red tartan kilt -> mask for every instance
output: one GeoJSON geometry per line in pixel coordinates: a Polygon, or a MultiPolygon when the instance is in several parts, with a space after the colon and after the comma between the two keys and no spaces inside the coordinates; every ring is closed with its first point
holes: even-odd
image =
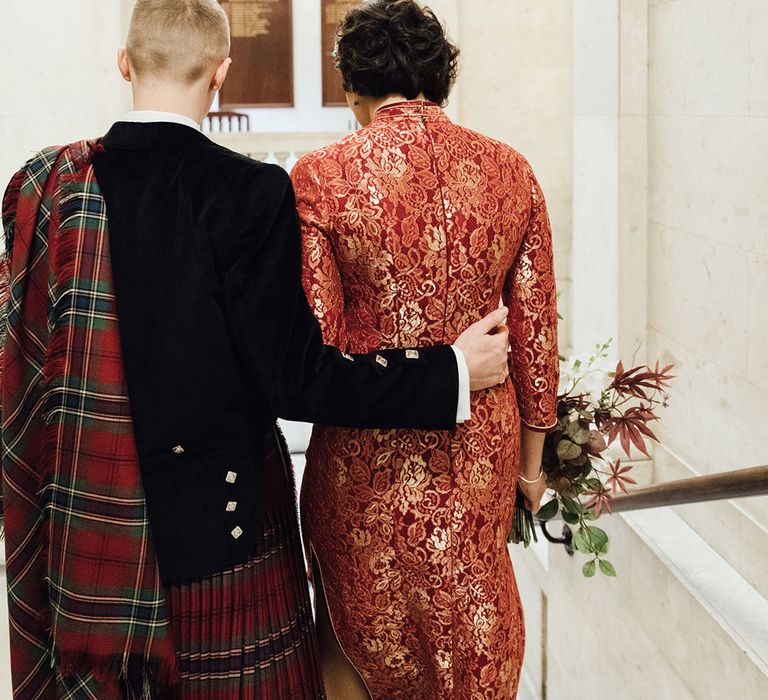
{"type": "Polygon", "coordinates": [[[265,450],[265,467],[267,494],[267,526],[248,561],[225,572],[190,584],[176,585],[167,589],[167,600],[183,682],[167,696],[177,700],[313,700],[324,697],[319,669],[316,641],[296,512],[296,498],[292,470],[282,436],[270,433],[265,450]]]}

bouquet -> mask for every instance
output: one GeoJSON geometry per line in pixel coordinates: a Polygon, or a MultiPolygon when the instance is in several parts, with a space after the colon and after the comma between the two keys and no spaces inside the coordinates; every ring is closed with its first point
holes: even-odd
{"type": "Polygon", "coordinates": [[[565,522],[576,527],[572,542],[573,548],[589,557],[582,569],[584,577],[593,577],[598,567],[605,576],[616,576],[614,566],[605,557],[609,550],[609,539],[606,532],[592,523],[605,511],[611,513],[611,493],[627,492],[627,486],[638,483],[630,475],[633,467],[609,456],[606,451],[617,440],[628,459],[632,446],[649,457],[646,440],[658,441],[649,425],[659,419],[655,409],[667,406],[671,366],[639,366],[626,370],[621,361],[611,372],[608,367],[609,342],[596,346],[595,354],[561,359],[561,380],[557,411],[557,424],[546,436],[542,464],[548,486],[555,496],[534,515],[524,507],[524,499],[519,491],[509,542],[527,545],[536,537],[535,520],[548,521],[560,515],[565,522]]]}

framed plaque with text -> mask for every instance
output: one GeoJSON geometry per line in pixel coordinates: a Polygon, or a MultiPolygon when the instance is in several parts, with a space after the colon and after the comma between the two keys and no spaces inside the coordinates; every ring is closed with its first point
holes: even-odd
{"type": "Polygon", "coordinates": [[[294,106],[292,0],[219,0],[229,18],[232,41],[231,56],[233,61],[227,80],[220,93],[220,108],[257,107],[290,107],[294,106]]]}
{"type": "Polygon", "coordinates": [[[360,0],[321,0],[322,26],[322,71],[323,93],[323,106],[346,106],[347,104],[339,72],[335,68],[333,54],[335,46],[337,30],[349,9],[360,4],[360,0]]]}

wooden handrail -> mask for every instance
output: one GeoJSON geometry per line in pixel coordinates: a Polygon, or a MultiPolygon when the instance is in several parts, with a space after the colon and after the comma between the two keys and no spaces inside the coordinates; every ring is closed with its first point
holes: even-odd
{"type": "Polygon", "coordinates": [[[768,494],[768,465],[727,472],[666,482],[634,490],[627,494],[615,496],[611,499],[611,512],[619,512],[730,499],[763,495],[768,494]]]}
{"type": "MultiPolygon", "coordinates": [[[[768,466],[762,466],[709,475],[672,481],[637,489],[611,498],[611,512],[615,513],[654,508],[764,495],[768,494],[768,466]]],[[[549,542],[564,545],[568,554],[573,554],[573,531],[567,524],[563,524],[561,537],[554,536],[548,529],[548,524],[561,519],[563,513],[559,513],[550,521],[538,521],[544,535],[549,542]]]]}

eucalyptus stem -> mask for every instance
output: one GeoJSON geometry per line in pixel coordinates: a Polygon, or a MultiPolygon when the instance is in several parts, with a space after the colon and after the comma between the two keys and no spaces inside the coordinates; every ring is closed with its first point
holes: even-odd
{"type": "Polygon", "coordinates": [[[532,542],[538,542],[536,527],[533,514],[525,505],[525,497],[519,489],[517,489],[514,513],[512,525],[508,538],[508,542],[514,544],[522,544],[527,548],[532,542]]]}

